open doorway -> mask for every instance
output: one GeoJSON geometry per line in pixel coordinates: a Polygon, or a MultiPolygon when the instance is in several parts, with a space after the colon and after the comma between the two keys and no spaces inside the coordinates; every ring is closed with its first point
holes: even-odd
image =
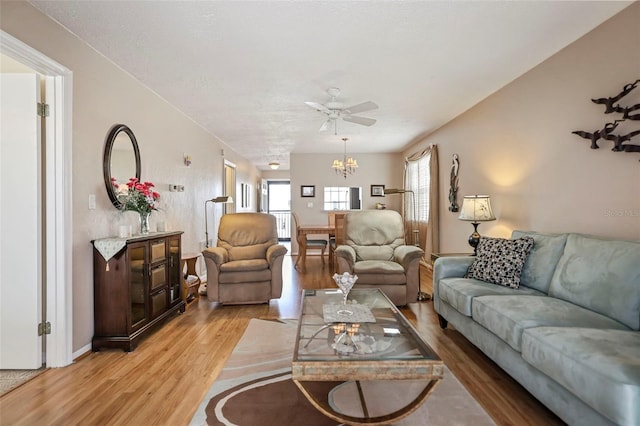
{"type": "MultiPolygon", "coordinates": [[[[61,367],[72,363],[72,250],[71,159],[72,75],[71,71],[3,31],[0,31],[0,55],[4,55],[31,69],[45,80],[45,98],[50,107],[44,114],[43,143],[39,145],[41,161],[31,162],[30,166],[36,166],[36,181],[42,193],[38,206],[38,232],[30,233],[29,237],[39,239],[38,248],[29,251],[27,258],[33,257],[34,250],[38,251],[40,258],[36,267],[40,269],[38,280],[31,280],[20,275],[18,280],[9,279],[8,282],[21,282],[20,286],[8,286],[19,291],[17,297],[2,293],[10,301],[20,300],[20,314],[2,323],[9,325],[11,334],[17,330],[24,339],[35,339],[39,341],[38,328],[44,333],[44,341],[38,345],[36,356],[29,356],[19,361],[36,359],[34,366],[61,367]],[[24,286],[33,281],[39,300],[32,300],[24,286]],[[25,332],[17,324],[18,319],[21,325],[23,320],[38,323],[37,327],[29,323],[25,332]],[[26,310],[25,303],[39,304],[34,310],[26,310]],[[36,312],[36,315],[26,315],[25,312],[36,312]]],[[[21,344],[14,345],[3,340],[2,347],[7,343],[13,354],[21,344]]],[[[4,233],[7,228],[3,227],[2,240],[17,241],[4,233]]],[[[3,315],[11,314],[13,310],[2,308],[3,315]]],[[[22,259],[11,264],[26,265],[22,259]]],[[[2,138],[3,145],[14,138],[2,138]]],[[[35,112],[34,104],[29,104],[29,111],[35,112]]],[[[2,165],[3,173],[12,170],[2,165]]],[[[22,230],[26,229],[13,223],[13,227],[22,230]]],[[[12,272],[16,268],[1,268],[12,272]]],[[[2,125],[3,132],[8,130],[2,125]]]]}
{"type": "Polygon", "coordinates": [[[267,181],[267,212],[275,216],[276,218],[278,230],[278,237],[280,241],[291,241],[291,200],[290,181],[274,181],[267,181]]]}

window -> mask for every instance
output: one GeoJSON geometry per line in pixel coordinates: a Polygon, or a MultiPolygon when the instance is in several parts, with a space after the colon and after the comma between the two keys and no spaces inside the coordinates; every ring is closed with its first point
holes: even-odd
{"type": "Polygon", "coordinates": [[[361,209],[361,187],[324,187],[323,209],[327,211],[332,210],[357,210],[361,209]]]}
{"type": "MultiPolygon", "coordinates": [[[[416,205],[415,210],[417,214],[417,221],[427,223],[429,219],[429,205],[430,183],[430,153],[415,161],[408,161],[406,168],[406,188],[414,192],[416,205]]],[[[416,220],[414,217],[414,206],[409,205],[412,202],[411,197],[406,197],[407,217],[416,220]]]]}

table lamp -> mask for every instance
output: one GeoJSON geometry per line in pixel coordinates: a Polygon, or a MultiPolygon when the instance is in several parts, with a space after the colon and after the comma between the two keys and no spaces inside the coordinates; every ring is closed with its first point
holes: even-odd
{"type": "Polygon", "coordinates": [[[459,215],[458,219],[467,221],[471,221],[474,228],[474,232],[470,236],[468,241],[470,246],[474,247],[474,255],[477,255],[477,246],[479,242],[480,236],[477,229],[479,222],[496,220],[491,208],[490,197],[487,195],[472,195],[468,196],[464,196],[460,215],[459,215]]]}
{"type": "MultiPolygon", "coordinates": [[[[207,203],[213,203],[215,204],[220,203],[233,203],[233,198],[230,196],[219,196],[205,201],[205,248],[209,247],[208,227],[207,214],[207,203]]],[[[215,207],[214,209],[214,225],[215,223],[215,207]]]]}

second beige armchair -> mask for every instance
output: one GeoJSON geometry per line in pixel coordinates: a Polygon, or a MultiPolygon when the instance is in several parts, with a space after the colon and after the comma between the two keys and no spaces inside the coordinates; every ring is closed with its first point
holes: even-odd
{"type": "Polygon", "coordinates": [[[338,264],[338,273],[348,272],[357,275],[358,279],[354,288],[380,288],[398,307],[417,300],[419,289],[419,264],[424,252],[418,247],[405,244],[403,220],[398,212],[391,210],[368,210],[357,212],[351,212],[345,215],[344,222],[344,245],[337,246],[335,253],[338,264]]]}
{"type": "Polygon", "coordinates": [[[260,213],[236,213],[222,216],[218,232],[217,246],[203,250],[207,273],[207,296],[209,300],[226,304],[268,303],[270,299],[280,298],[282,291],[282,267],[284,256],[287,251],[286,247],[278,244],[276,218],[272,215],[260,213]]]}

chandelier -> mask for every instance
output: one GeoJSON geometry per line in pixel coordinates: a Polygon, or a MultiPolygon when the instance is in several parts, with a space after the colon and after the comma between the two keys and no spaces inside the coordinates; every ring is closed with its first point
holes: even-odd
{"type": "Polygon", "coordinates": [[[358,167],[357,161],[351,157],[347,158],[346,149],[346,143],[349,138],[341,138],[344,142],[344,155],[343,160],[335,159],[331,167],[335,170],[336,174],[341,175],[346,179],[348,175],[350,175],[354,173],[358,167]]]}

